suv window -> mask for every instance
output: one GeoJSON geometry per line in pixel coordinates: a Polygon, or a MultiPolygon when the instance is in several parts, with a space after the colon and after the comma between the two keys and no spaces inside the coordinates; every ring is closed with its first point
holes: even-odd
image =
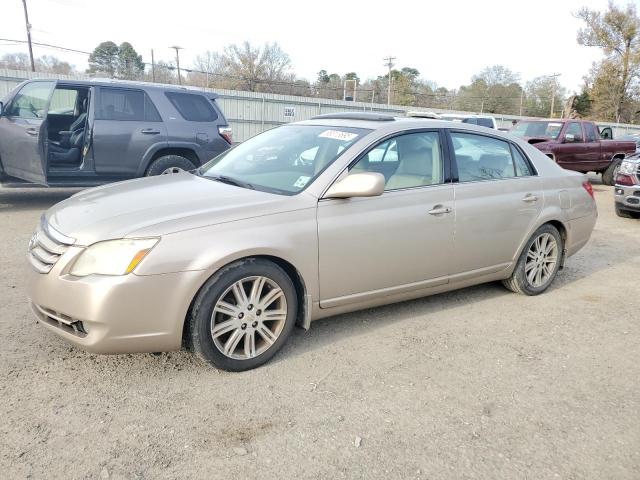
{"type": "Polygon", "coordinates": [[[351,169],[351,173],[372,172],[382,173],[385,177],[385,190],[393,190],[439,184],[443,182],[443,161],[438,132],[422,132],[401,135],[380,143],[359,160],[351,169]]]}
{"type": "Polygon", "coordinates": [[[172,92],[165,92],[165,94],[184,119],[188,121],[207,122],[215,121],[218,117],[217,113],[208,99],[201,95],[195,94],[172,92]]]}
{"type": "Polygon", "coordinates": [[[492,119],[488,118],[482,118],[482,117],[477,119],[477,125],[489,128],[493,128],[494,125],[493,124],[492,119]]]}
{"type": "Polygon", "coordinates": [[[581,124],[577,122],[570,122],[567,127],[565,134],[565,140],[568,135],[573,135],[573,142],[583,142],[583,138],[581,124]]]}
{"type": "Polygon", "coordinates": [[[78,95],[78,91],[74,89],[66,89],[56,88],[53,93],[48,112],[52,114],[74,116],[78,95]]]}
{"type": "Polygon", "coordinates": [[[584,125],[586,142],[593,142],[597,141],[597,135],[596,130],[594,124],[590,123],[585,123],[584,125]]]}
{"type": "Polygon", "coordinates": [[[132,90],[101,87],[96,118],[103,120],[134,121],[139,121],[144,120],[144,92],[137,90],[132,90]]]}
{"type": "Polygon", "coordinates": [[[56,82],[39,82],[26,83],[14,98],[7,112],[6,116],[15,116],[25,118],[44,118],[46,107],[56,82]]]}
{"type": "MultiPolygon", "coordinates": [[[[458,170],[459,182],[465,182],[509,178],[516,177],[516,170],[514,166],[514,159],[509,142],[486,136],[468,133],[452,132],[451,136],[458,170]]],[[[531,174],[529,169],[521,169],[523,175],[531,174]]],[[[526,161],[522,160],[526,166],[526,161]]]]}

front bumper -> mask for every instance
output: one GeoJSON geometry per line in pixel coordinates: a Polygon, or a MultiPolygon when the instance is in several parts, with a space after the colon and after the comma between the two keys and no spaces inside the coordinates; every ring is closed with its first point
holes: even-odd
{"type": "Polygon", "coordinates": [[[177,350],[181,347],[183,325],[191,302],[201,284],[203,272],[194,271],[144,276],[132,274],[121,276],[108,276],[92,275],[85,277],[75,277],[65,273],[65,266],[81,249],[72,246],[60,259],[49,273],[44,274],[31,270],[28,281],[28,294],[35,314],[42,325],[74,344],[92,353],[136,353],[177,350]]]}
{"type": "Polygon", "coordinates": [[[636,211],[640,211],[640,185],[626,186],[616,184],[614,190],[614,198],[619,207],[625,210],[636,211]]]}

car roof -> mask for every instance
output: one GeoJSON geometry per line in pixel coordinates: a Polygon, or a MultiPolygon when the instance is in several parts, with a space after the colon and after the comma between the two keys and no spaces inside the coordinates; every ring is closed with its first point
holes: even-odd
{"type": "MultiPolygon", "coordinates": [[[[91,86],[114,87],[148,89],[153,89],[165,91],[172,91],[186,93],[196,93],[204,95],[212,99],[219,98],[216,93],[205,91],[196,87],[161,84],[149,82],[133,81],[104,78],[94,78],[83,80],[67,80],[65,79],[57,80],[57,85],[64,85],[75,86],[82,85],[91,86]]],[[[35,79],[32,81],[51,81],[51,79],[35,79]]]]}
{"type": "Polygon", "coordinates": [[[495,129],[464,123],[456,123],[446,120],[410,117],[399,117],[395,118],[391,121],[385,120],[384,121],[368,119],[334,118],[328,117],[315,118],[294,123],[300,125],[313,125],[340,128],[338,127],[347,127],[360,128],[389,133],[399,132],[406,130],[426,128],[443,129],[466,130],[507,138],[513,140],[512,136],[506,132],[501,132],[495,129]]]}

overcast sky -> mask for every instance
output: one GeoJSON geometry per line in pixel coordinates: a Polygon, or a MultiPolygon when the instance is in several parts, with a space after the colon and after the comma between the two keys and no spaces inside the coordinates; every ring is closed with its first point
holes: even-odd
{"type": "MultiPolygon", "coordinates": [[[[523,81],[555,72],[561,73],[560,82],[571,90],[578,90],[587,71],[600,54],[597,49],[578,46],[575,35],[581,23],[571,15],[585,4],[597,9],[606,9],[607,0],[473,0],[360,2],[356,1],[278,1],[252,0],[221,2],[206,0],[157,1],[139,0],[28,0],[33,41],[90,51],[101,41],[131,42],[146,62],[150,62],[150,50],[154,48],[156,60],[171,60],[173,53],[168,47],[176,44],[182,46],[181,65],[188,68],[197,54],[207,50],[221,50],[225,45],[249,40],[254,43],[277,42],[291,57],[293,69],[300,76],[313,81],[320,69],[342,74],[355,70],[362,79],[384,74],[383,56],[394,55],[398,69],[407,66],[417,68],[423,77],[447,88],[456,88],[469,82],[472,75],[489,65],[501,64],[520,74],[523,81]]],[[[24,19],[21,0],[1,0],[0,5],[1,37],[25,39],[24,19]]],[[[86,56],[35,47],[34,55],[53,54],[82,69],[86,69],[86,56]]],[[[17,51],[27,51],[25,47],[0,42],[0,54],[17,51]]]]}

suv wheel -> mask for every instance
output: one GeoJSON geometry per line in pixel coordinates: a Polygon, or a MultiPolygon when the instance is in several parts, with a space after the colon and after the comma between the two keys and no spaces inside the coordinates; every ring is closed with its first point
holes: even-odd
{"type": "Polygon", "coordinates": [[[562,238],[557,229],[549,224],[545,224],[534,233],[527,243],[517,263],[513,273],[509,279],[503,280],[503,284],[511,291],[527,295],[537,295],[545,291],[553,281],[560,267],[564,248],[562,238]]]}
{"type": "Polygon", "coordinates": [[[197,167],[187,158],[177,155],[166,155],[156,158],[147,169],[146,176],[152,176],[166,174],[177,173],[192,170],[197,167]]]}
{"type": "Polygon", "coordinates": [[[607,168],[602,174],[602,182],[606,185],[611,186],[615,184],[615,178],[622,162],[623,161],[618,158],[613,160],[607,168]]]}
{"type": "Polygon", "coordinates": [[[197,355],[215,367],[229,371],[243,371],[258,367],[268,361],[283,346],[295,325],[297,310],[297,297],[292,279],[277,265],[264,259],[248,259],[233,263],[224,268],[207,281],[196,297],[188,321],[190,345],[197,355]]]}

